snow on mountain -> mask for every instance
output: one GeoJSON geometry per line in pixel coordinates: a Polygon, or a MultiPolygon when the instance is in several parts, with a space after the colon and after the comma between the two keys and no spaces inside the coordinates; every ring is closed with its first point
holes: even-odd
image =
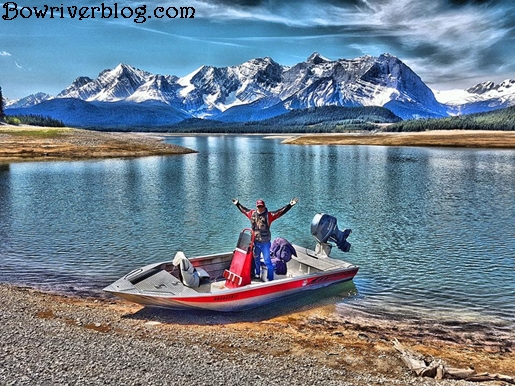
{"type": "Polygon", "coordinates": [[[42,102],[54,98],[50,95],[45,93],[39,92],[41,93],[32,94],[26,97],[20,99],[14,100],[6,99],[5,108],[29,107],[34,106],[42,102]]]}
{"type": "MultiPolygon", "coordinates": [[[[178,82],[182,88],[179,94],[183,99],[184,109],[198,117],[213,117],[235,106],[248,105],[263,98],[273,97],[278,91],[277,87],[280,83],[283,67],[269,58],[249,60],[238,66],[220,68],[205,66],[182,78],[178,82]]],[[[276,104],[278,99],[274,99],[276,104]]]]}
{"type": "MultiPolygon", "coordinates": [[[[492,109],[515,104],[515,81],[507,80],[498,85],[486,82],[463,91],[444,91],[435,93],[405,64],[394,55],[384,54],[378,57],[364,56],[352,59],[330,60],[315,52],[304,61],[291,66],[283,66],[269,57],[252,59],[239,65],[226,67],[202,66],[186,76],[155,75],[126,64],[120,64],[113,69],[103,70],[96,79],[81,76],[54,98],[58,100],[72,98],[97,104],[108,102],[114,108],[114,102],[127,104],[115,106],[125,111],[130,104],[137,104],[146,109],[169,108],[178,118],[172,120],[187,118],[206,118],[232,122],[264,119],[285,113],[290,110],[332,105],[337,106],[383,106],[405,119],[424,117],[441,117],[449,115],[492,109]]],[[[13,107],[33,106],[39,103],[37,97],[20,103],[13,107]]],[[[68,101],[64,106],[71,109],[72,104],[68,101]]],[[[48,105],[55,109],[59,102],[48,105]]],[[[75,114],[70,110],[68,114],[75,114]]]]}
{"type": "Polygon", "coordinates": [[[289,109],[305,108],[328,105],[347,106],[384,106],[392,101],[407,103],[408,108],[397,112],[395,106],[393,112],[404,118],[412,118],[420,115],[427,116],[445,116],[445,111],[436,100],[432,92],[412,70],[396,57],[388,54],[384,54],[378,57],[366,56],[350,60],[342,59],[331,61],[314,52],[307,61],[298,64],[284,71],[284,86],[280,95],[285,102],[285,107],[289,109]]]}
{"type": "Polygon", "coordinates": [[[151,101],[169,104],[176,99],[176,95],[180,87],[177,83],[178,77],[174,76],[151,75],[146,82],[140,85],[125,101],[139,103],[151,101]]]}
{"type": "Polygon", "coordinates": [[[455,115],[466,114],[489,111],[507,107],[515,105],[515,80],[511,79],[507,79],[499,84],[489,81],[480,83],[472,87],[465,90],[455,90],[436,91],[435,96],[439,102],[448,106],[450,115],[455,115]]]}
{"type": "Polygon", "coordinates": [[[149,73],[125,64],[120,64],[112,70],[103,70],[95,80],[84,77],[77,78],[72,85],[58,94],[57,98],[75,98],[87,101],[107,101],[111,102],[124,100],[128,98],[143,84],[153,75],[149,73]]]}
{"type": "Polygon", "coordinates": [[[106,102],[123,101],[140,103],[150,101],[164,103],[182,110],[193,117],[222,119],[226,116],[245,121],[250,112],[255,119],[259,119],[259,112],[268,108],[267,118],[270,112],[329,105],[346,106],[382,106],[392,101],[405,102],[410,106],[404,109],[401,116],[411,118],[419,115],[440,116],[446,113],[436,101],[431,91],[413,71],[393,55],[384,54],[379,57],[366,56],[350,60],[342,59],[332,61],[315,52],[307,60],[292,67],[282,66],[269,57],[252,59],[237,66],[223,67],[203,66],[186,76],[181,78],[171,76],[153,75],[125,64],[118,65],[115,69],[103,71],[96,80],[80,77],[69,87],[59,94],[57,98],[76,98],[88,101],[102,101],[106,102]],[[233,108],[239,106],[246,106],[244,115],[238,116],[233,108]],[[276,105],[282,104],[283,108],[271,109],[276,105]],[[224,112],[232,109],[230,114],[224,112]]]}
{"type": "Polygon", "coordinates": [[[452,89],[448,90],[440,90],[442,91],[434,90],[435,97],[441,104],[455,105],[459,105],[465,103],[467,98],[471,94],[467,90],[457,89],[452,89]]]}

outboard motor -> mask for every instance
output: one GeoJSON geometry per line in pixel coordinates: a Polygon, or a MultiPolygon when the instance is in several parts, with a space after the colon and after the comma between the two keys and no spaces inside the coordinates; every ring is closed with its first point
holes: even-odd
{"type": "Polygon", "coordinates": [[[323,213],[319,213],[314,216],[311,225],[311,233],[318,242],[315,251],[316,254],[324,257],[328,257],[331,251],[332,245],[327,242],[332,240],[340,250],[344,252],[349,252],[351,245],[347,240],[348,236],[352,233],[351,229],[347,229],[340,231],[337,226],[337,219],[334,217],[323,213]]]}
{"type": "Polygon", "coordinates": [[[199,275],[197,271],[193,266],[189,260],[182,251],[178,251],[176,254],[172,262],[173,266],[178,266],[180,270],[181,277],[183,284],[189,287],[199,287],[200,281],[199,275]]]}

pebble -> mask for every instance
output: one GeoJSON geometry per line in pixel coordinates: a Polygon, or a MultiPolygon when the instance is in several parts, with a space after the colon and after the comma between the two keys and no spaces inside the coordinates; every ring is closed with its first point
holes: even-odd
{"type": "Polygon", "coordinates": [[[405,379],[396,379],[386,375],[377,375],[371,368],[369,373],[357,373],[336,362],[341,357],[335,352],[324,353],[327,348],[321,347],[322,356],[316,357],[291,350],[296,338],[285,332],[284,339],[274,340],[275,334],[264,335],[218,326],[172,325],[123,315],[109,303],[97,302],[94,307],[52,302],[52,295],[36,294],[10,286],[0,285],[2,304],[0,311],[0,385],[72,385],[76,386],[113,385],[179,385],[268,386],[323,385],[356,386],[367,385],[462,386],[470,383],[415,378],[408,375],[405,379]],[[39,318],[37,313],[51,309],[53,317],[39,318]],[[153,326],[149,330],[141,326],[153,326]]]}

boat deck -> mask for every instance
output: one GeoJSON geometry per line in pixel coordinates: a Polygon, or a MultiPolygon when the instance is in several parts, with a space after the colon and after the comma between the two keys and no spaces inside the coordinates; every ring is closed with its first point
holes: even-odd
{"type": "MultiPolygon", "coordinates": [[[[135,289],[143,293],[154,294],[159,296],[172,294],[176,296],[185,296],[194,295],[200,293],[212,293],[223,292],[229,290],[225,286],[225,280],[223,276],[223,271],[229,267],[230,263],[231,254],[222,254],[208,260],[207,257],[194,259],[205,268],[206,264],[210,272],[210,278],[201,280],[200,287],[194,288],[184,286],[178,276],[178,272],[173,267],[169,266],[142,280],[133,283],[135,289]]],[[[314,255],[314,251],[295,245],[297,256],[292,256],[292,258],[287,264],[287,275],[279,275],[275,274],[274,281],[285,280],[308,274],[319,272],[352,267],[353,265],[344,261],[325,257],[319,258],[314,255]]],[[[267,274],[265,265],[261,271],[261,278],[253,278],[251,283],[247,286],[253,286],[262,285],[266,280],[267,274]]]]}

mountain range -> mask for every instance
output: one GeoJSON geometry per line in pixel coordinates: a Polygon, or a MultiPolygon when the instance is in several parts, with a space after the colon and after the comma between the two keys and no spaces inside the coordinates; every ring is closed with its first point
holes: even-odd
{"type": "Polygon", "coordinates": [[[55,96],[39,93],[17,100],[7,100],[6,113],[11,115],[30,114],[50,116],[71,126],[86,127],[143,127],[169,126],[193,118],[233,123],[237,122],[260,121],[281,115],[291,111],[323,106],[382,106],[403,119],[413,119],[425,117],[442,117],[488,111],[515,105],[515,80],[507,80],[497,86],[491,82],[485,82],[463,91],[433,92],[414,71],[394,55],[364,56],[353,59],[330,60],[314,52],[307,60],[291,66],[284,66],[267,57],[253,59],[236,66],[223,67],[203,66],[185,77],[154,74],[123,64],[101,72],[96,79],[80,76],[68,87],[55,96]]]}

